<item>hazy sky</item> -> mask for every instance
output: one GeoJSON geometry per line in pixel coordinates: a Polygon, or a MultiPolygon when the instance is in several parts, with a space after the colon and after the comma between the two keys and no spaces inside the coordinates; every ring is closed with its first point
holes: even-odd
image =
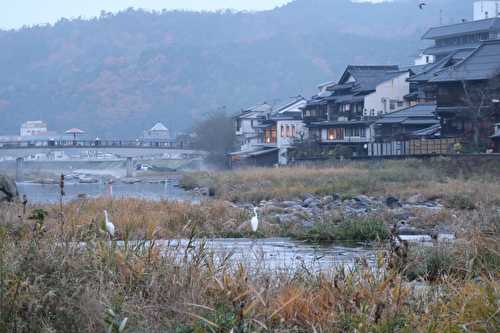
{"type": "MultiPolygon", "coordinates": [[[[72,18],[81,16],[87,18],[98,16],[101,11],[116,12],[130,7],[161,10],[164,9],[216,10],[217,9],[228,8],[240,10],[254,10],[271,9],[275,7],[291,1],[292,0],[0,0],[0,29],[5,29],[18,28],[24,25],[31,25],[45,23],[53,23],[63,17],[72,18]]],[[[385,0],[353,0],[356,1],[366,1],[379,2],[385,0]]]]}
{"type": "Polygon", "coordinates": [[[31,25],[41,23],[52,23],[63,17],[71,18],[80,16],[85,17],[91,17],[98,16],[101,10],[114,12],[131,7],[150,9],[183,9],[206,10],[214,10],[224,8],[229,8],[241,10],[253,10],[270,9],[288,2],[291,0],[0,0],[0,28],[5,29],[21,27],[23,25],[31,25]]]}

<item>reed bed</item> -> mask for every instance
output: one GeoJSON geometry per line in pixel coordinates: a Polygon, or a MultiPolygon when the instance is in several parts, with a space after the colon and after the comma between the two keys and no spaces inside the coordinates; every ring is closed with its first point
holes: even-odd
{"type": "Polygon", "coordinates": [[[492,205],[500,203],[500,167],[494,164],[485,166],[480,164],[475,166],[452,163],[446,159],[436,159],[427,161],[415,160],[378,162],[374,163],[362,162],[348,162],[328,167],[253,168],[233,171],[192,173],[185,175],[180,184],[187,189],[198,187],[208,187],[218,198],[235,202],[250,202],[257,203],[262,200],[277,199],[285,200],[302,197],[306,194],[328,195],[335,193],[345,196],[364,194],[374,196],[396,196],[402,198],[407,198],[415,194],[422,194],[427,198],[440,198],[446,201],[457,196],[467,197],[472,201],[492,205]]]}

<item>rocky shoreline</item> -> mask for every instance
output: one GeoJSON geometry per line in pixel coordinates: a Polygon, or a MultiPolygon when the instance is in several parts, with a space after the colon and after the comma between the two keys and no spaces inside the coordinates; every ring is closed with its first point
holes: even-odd
{"type": "MultiPolygon", "coordinates": [[[[349,196],[343,196],[336,194],[325,196],[320,196],[312,194],[306,194],[301,198],[296,198],[292,200],[284,200],[274,199],[262,201],[256,206],[262,220],[271,224],[278,225],[286,223],[298,225],[306,229],[312,227],[318,223],[333,221],[340,221],[344,219],[356,219],[374,217],[379,217],[392,226],[396,225],[399,235],[404,236],[427,236],[433,239],[440,237],[453,238],[456,231],[448,221],[441,220],[440,214],[446,209],[444,203],[438,199],[427,200],[424,195],[418,194],[403,200],[393,196],[375,197],[363,195],[349,196]]],[[[230,206],[251,212],[255,206],[250,203],[238,203],[226,202],[230,206]]],[[[215,195],[207,188],[194,188],[191,192],[209,198],[215,195]]]]}

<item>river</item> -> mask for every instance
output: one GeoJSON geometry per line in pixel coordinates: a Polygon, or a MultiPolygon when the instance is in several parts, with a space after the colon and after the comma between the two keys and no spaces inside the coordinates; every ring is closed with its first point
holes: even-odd
{"type": "MultiPolygon", "coordinates": [[[[112,190],[109,185],[102,182],[93,184],[72,183],[68,182],[65,185],[65,195],[63,199],[66,202],[76,199],[82,195],[93,198],[104,196],[109,196],[111,192],[114,198],[136,198],[154,200],[176,200],[197,201],[196,197],[192,194],[177,187],[175,181],[169,181],[162,183],[142,183],[128,184],[119,182],[112,184],[112,190]]],[[[30,203],[42,204],[59,202],[60,194],[59,185],[55,184],[40,184],[34,183],[22,182],[17,184],[19,193],[27,196],[30,203]]]]}

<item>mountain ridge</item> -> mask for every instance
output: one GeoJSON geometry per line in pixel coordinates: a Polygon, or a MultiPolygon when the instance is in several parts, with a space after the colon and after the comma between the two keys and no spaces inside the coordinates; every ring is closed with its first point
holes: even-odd
{"type": "Polygon", "coordinates": [[[439,21],[438,7],[452,8],[454,15],[444,18],[447,24],[453,18],[467,16],[472,7],[470,0],[458,5],[452,0],[436,0],[433,7],[424,13],[410,0],[378,4],[355,4],[345,0],[297,0],[273,10],[260,12],[196,12],[170,11],[155,13],[129,9],[116,14],[106,14],[91,20],[62,20],[53,25],[29,27],[13,31],[0,31],[0,49],[9,51],[0,53],[0,115],[4,121],[0,122],[0,134],[13,133],[25,120],[42,119],[48,121],[50,128],[60,131],[75,126],[104,137],[109,136],[135,137],[160,120],[173,130],[186,130],[206,113],[224,106],[231,112],[262,101],[276,102],[298,94],[311,95],[319,82],[335,80],[347,64],[408,64],[423,44],[420,37],[425,30],[439,21]]]}

